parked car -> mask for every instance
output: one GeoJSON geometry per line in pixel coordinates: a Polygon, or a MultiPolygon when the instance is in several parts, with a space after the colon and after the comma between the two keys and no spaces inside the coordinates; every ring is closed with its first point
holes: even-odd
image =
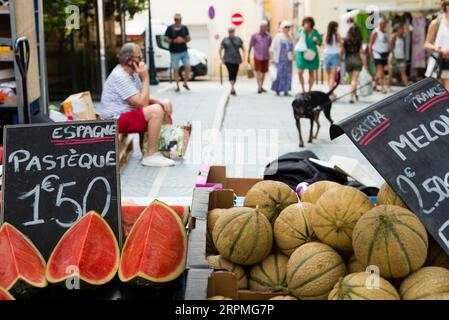
{"type": "MultiPolygon", "coordinates": [[[[171,62],[169,49],[169,45],[164,39],[167,26],[163,24],[153,24],[152,27],[154,54],[156,68],[158,72],[171,72],[171,62]]],[[[192,69],[190,76],[190,80],[194,80],[198,76],[204,76],[208,74],[208,65],[207,56],[202,52],[196,49],[188,47],[188,51],[190,56],[190,61],[192,69]]],[[[183,66],[181,66],[181,71],[183,71],[183,66]]],[[[148,35],[148,31],[146,34],[148,35]]]]}

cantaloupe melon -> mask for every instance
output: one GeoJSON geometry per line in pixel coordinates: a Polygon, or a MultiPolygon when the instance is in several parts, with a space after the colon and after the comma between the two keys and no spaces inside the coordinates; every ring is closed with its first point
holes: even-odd
{"type": "Polygon", "coordinates": [[[273,233],[271,224],[265,216],[251,208],[240,207],[219,216],[213,231],[213,239],[215,246],[220,254],[226,259],[237,264],[246,266],[255,264],[260,262],[270,254],[273,243],[273,233]]]}
{"type": "Polygon", "coordinates": [[[214,245],[212,237],[212,232],[217,220],[218,220],[219,216],[225,212],[227,212],[227,209],[222,209],[219,208],[211,210],[208,212],[207,221],[207,225],[206,246],[206,253],[209,254],[214,255],[218,253],[214,245]]]}
{"type": "Polygon", "coordinates": [[[338,281],[334,288],[330,293],[328,299],[331,300],[400,300],[397,290],[386,280],[370,273],[362,272],[350,274],[338,281]]]}
{"type": "Polygon", "coordinates": [[[208,300],[232,300],[232,299],[222,296],[214,296],[207,299],[208,300]]]}
{"type": "Polygon", "coordinates": [[[302,202],[306,202],[310,203],[315,204],[324,193],[329,190],[336,187],[340,187],[341,185],[335,182],[329,181],[323,180],[325,181],[319,181],[314,183],[307,188],[304,192],[301,199],[302,202]]]}
{"type": "Polygon", "coordinates": [[[362,192],[353,187],[343,186],[336,188],[332,188],[324,193],[322,197],[316,202],[316,209],[311,219],[312,227],[315,233],[320,240],[338,250],[345,251],[352,251],[352,236],[353,230],[357,222],[362,215],[374,207],[372,201],[362,192]]]}
{"type": "Polygon", "coordinates": [[[287,267],[288,259],[284,254],[275,253],[270,255],[260,263],[252,267],[250,272],[249,285],[249,289],[253,291],[263,291],[261,292],[269,291],[271,292],[286,291],[287,287],[286,276],[286,271],[287,267]]]}
{"type": "Polygon", "coordinates": [[[346,274],[346,270],[344,261],[335,250],[328,245],[316,242],[311,242],[305,244],[297,249],[295,251],[290,258],[287,267],[287,283],[291,294],[300,299],[305,300],[323,300],[327,299],[328,295],[340,278],[346,274]]]}
{"type": "Polygon", "coordinates": [[[424,267],[405,278],[400,287],[399,291],[400,295],[403,300],[449,300],[449,270],[441,267],[424,267]]]}
{"type": "Polygon", "coordinates": [[[376,204],[379,205],[394,205],[402,207],[407,209],[407,207],[403,201],[399,197],[391,187],[386,183],[384,183],[381,187],[377,196],[376,204]]]}
{"type": "Polygon", "coordinates": [[[207,259],[211,268],[217,270],[226,270],[233,273],[236,277],[238,281],[238,285],[239,289],[248,289],[248,279],[245,272],[244,268],[229,261],[225,259],[219,255],[211,256],[207,257],[207,259]]]}
{"type": "Polygon", "coordinates": [[[277,247],[286,255],[289,256],[299,247],[305,243],[308,242],[316,241],[317,239],[310,223],[311,217],[315,209],[313,204],[303,202],[303,203],[294,204],[284,209],[276,220],[274,227],[274,235],[277,247]]]}
{"type": "Polygon", "coordinates": [[[425,265],[428,266],[434,266],[443,267],[449,269],[449,257],[435,240],[431,239],[429,239],[429,245],[426,263],[425,265]]]}
{"type": "Polygon", "coordinates": [[[363,272],[367,271],[364,269],[366,269],[357,259],[353,253],[347,262],[347,269],[349,274],[363,272]]]}
{"type": "Polygon", "coordinates": [[[288,295],[286,296],[277,296],[270,299],[268,300],[298,300],[298,299],[292,296],[288,295]]]}
{"type": "Polygon", "coordinates": [[[381,275],[386,278],[399,278],[404,277],[422,267],[426,259],[428,243],[427,233],[424,227],[415,214],[407,209],[401,207],[388,205],[382,205],[374,208],[361,217],[354,229],[353,238],[354,253],[358,261],[365,267],[372,265],[377,266],[381,275]]]}
{"type": "Polygon", "coordinates": [[[297,203],[299,200],[297,194],[287,184],[276,181],[263,181],[254,185],[247,194],[244,202],[244,206],[254,208],[259,212],[264,214],[269,220],[273,224],[282,210],[292,204],[297,203]]]}

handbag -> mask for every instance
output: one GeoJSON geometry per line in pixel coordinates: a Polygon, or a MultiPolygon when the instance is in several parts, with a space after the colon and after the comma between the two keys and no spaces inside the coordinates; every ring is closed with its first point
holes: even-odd
{"type": "Polygon", "coordinates": [[[251,64],[249,63],[247,66],[247,73],[248,79],[253,79],[255,76],[254,70],[251,64]]]}
{"type": "Polygon", "coordinates": [[[316,57],[316,52],[313,50],[307,49],[303,54],[304,59],[307,61],[314,61],[316,57]]]}

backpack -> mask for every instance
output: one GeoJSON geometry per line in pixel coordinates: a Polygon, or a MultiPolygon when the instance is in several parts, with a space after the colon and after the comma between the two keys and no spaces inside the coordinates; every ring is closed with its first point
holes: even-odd
{"type": "Polygon", "coordinates": [[[298,185],[303,182],[310,184],[320,181],[326,180],[335,182],[344,185],[355,187],[369,196],[376,196],[379,190],[378,188],[374,187],[366,186],[356,181],[349,181],[346,175],[340,172],[330,168],[322,166],[309,160],[310,159],[320,160],[312,151],[302,151],[300,152],[288,153],[267,165],[264,174],[264,180],[268,180],[279,181],[285,183],[295,190],[298,185]]]}

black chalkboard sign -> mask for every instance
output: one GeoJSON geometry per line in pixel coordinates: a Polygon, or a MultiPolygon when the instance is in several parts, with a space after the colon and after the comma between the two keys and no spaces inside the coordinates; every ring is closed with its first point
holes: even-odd
{"type": "Polygon", "coordinates": [[[87,212],[95,210],[107,220],[121,245],[121,227],[119,177],[117,135],[117,124],[113,121],[88,121],[53,124],[6,126],[4,135],[3,202],[1,222],[9,222],[29,237],[47,259],[65,231],[87,212]]]}
{"type": "Polygon", "coordinates": [[[431,78],[427,78],[383,100],[331,127],[332,140],[345,132],[352,141],[407,205],[411,210],[415,212],[431,234],[449,255],[449,94],[439,82],[431,78]]]}

